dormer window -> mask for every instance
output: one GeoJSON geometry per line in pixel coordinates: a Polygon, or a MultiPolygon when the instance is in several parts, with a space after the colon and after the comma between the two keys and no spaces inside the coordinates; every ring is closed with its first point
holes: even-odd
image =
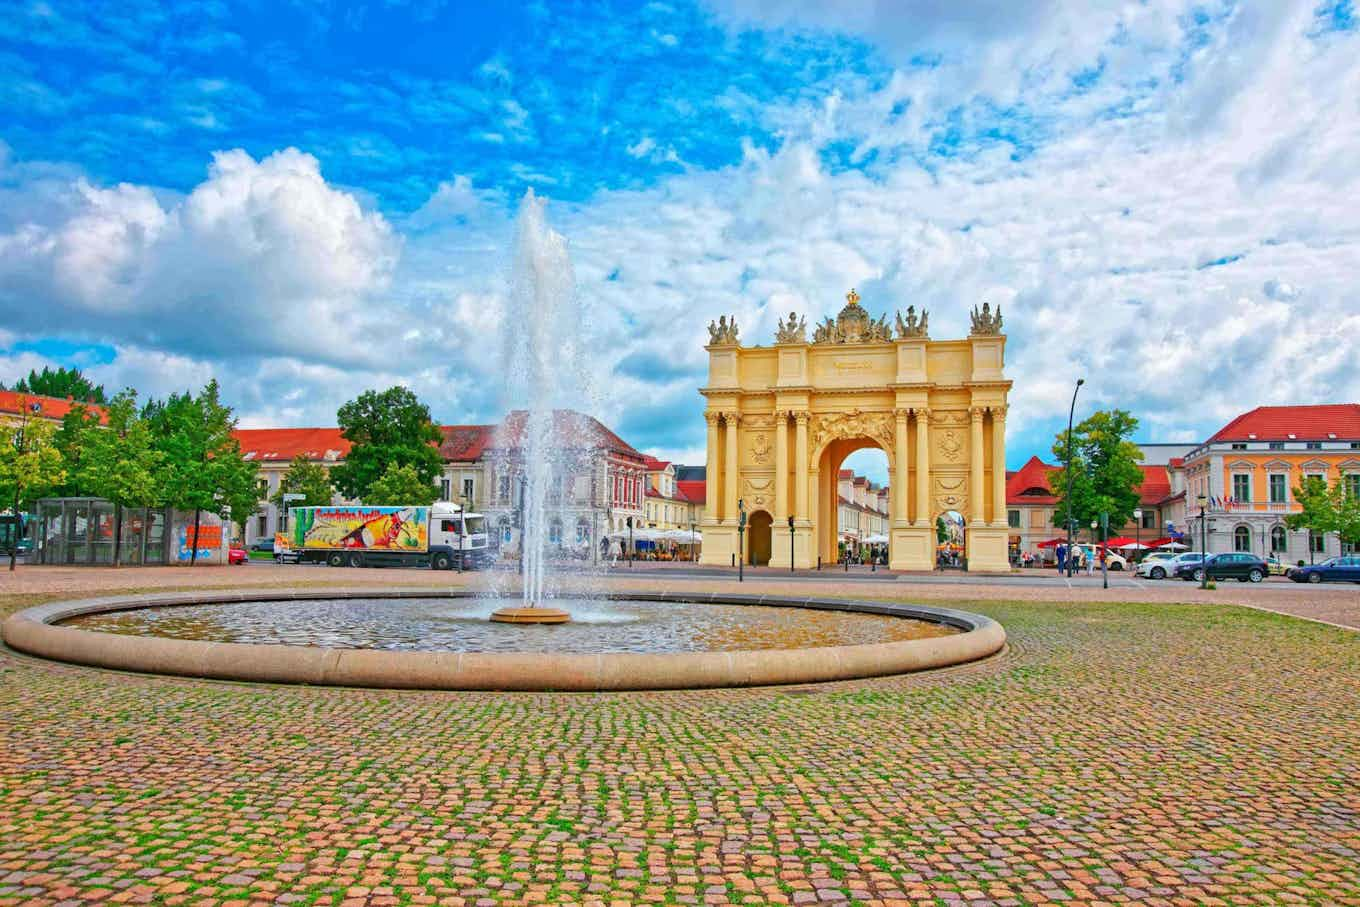
{"type": "Polygon", "coordinates": [[[1305,443],[1306,449],[1313,450],[1318,450],[1322,449],[1322,442],[1318,441],[1310,441],[1305,443]]]}
{"type": "Polygon", "coordinates": [[[1268,443],[1269,449],[1274,450],[1283,450],[1285,446],[1283,441],[1273,441],[1268,443]]]}
{"type": "Polygon", "coordinates": [[[1245,442],[1234,442],[1231,446],[1231,450],[1246,450],[1248,446],[1245,442]]]}

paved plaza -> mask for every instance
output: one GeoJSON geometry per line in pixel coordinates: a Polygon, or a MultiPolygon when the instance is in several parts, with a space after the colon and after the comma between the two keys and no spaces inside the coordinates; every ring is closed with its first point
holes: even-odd
{"type": "MultiPolygon", "coordinates": [[[[1251,608],[1264,608],[1360,626],[1355,587],[1225,586],[1208,593],[1182,583],[1113,588],[848,578],[836,595],[954,603],[997,617],[1010,634],[1007,650],[988,661],[935,673],[807,687],[672,693],[574,694],[421,693],[245,685],[129,675],[0,655],[0,904],[108,903],[207,904],[791,903],[795,904],[1102,903],[1191,904],[1360,903],[1360,633],[1251,608]]],[[[253,567],[106,571],[23,568],[0,590],[0,614],[55,597],[182,585],[430,584],[430,572],[253,567]]],[[[613,588],[733,589],[728,577],[616,576],[613,588]]],[[[807,580],[758,577],[740,591],[824,594],[807,580]]],[[[477,581],[446,574],[450,586],[477,581]]]]}

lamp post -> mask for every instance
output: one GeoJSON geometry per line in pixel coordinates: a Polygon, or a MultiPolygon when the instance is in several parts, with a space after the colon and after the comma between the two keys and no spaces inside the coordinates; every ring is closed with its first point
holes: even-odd
{"type": "Polygon", "coordinates": [[[1136,541],[1136,546],[1133,551],[1134,557],[1138,557],[1141,551],[1141,531],[1142,509],[1135,509],[1133,512],[1133,517],[1135,521],[1136,541]]]}
{"type": "Polygon", "coordinates": [[[1072,507],[1072,490],[1073,474],[1072,470],[1073,456],[1072,436],[1075,405],[1079,389],[1084,383],[1084,377],[1076,381],[1069,411],[1069,421],[1067,431],[1066,495],[1064,506],[1067,525],[1067,547],[1068,557],[1067,574],[1069,578],[1073,575],[1073,570],[1071,557],[1073,520],[1072,507]]]}
{"type": "Polygon", "coordinates": [[[697,562],[697,538],[696,533],[697,527],[695,522],[691,519],[689,524],[691,531],[691,558],[692,562],[697,562]]]}
{"type": "Polygon", "coordinates": [[[795,519],[793,515],[788,515],[788,524],[790,535],[790,572],[794,573],[795,519]]]}
{"type": "Polygon", "coordinates": [[[744,581],[744,559],[745,555],[744,546],[744,534],[747,518],[743,499],[738,499],[738,512],[739,510],[738,523],[739,541],[738,552],[739,582],[744,581]]]}
{"type": "Polygon", "coordinates": [[[1197,502],[1200,507],[1201,533],[1201,559],[1200,576],[1202,589],[1207,588],[1208,575],[1207,566],[1207,496],[1201,493],[1197,497],[1197,502]]]}
{"type": "Polygon", "coordinates": [[[629,568],[631,568],[635,551],[634,544],[634,536],[633,532],[634,524],[634,518],[630,516],[626,518],[626,523],[629,533],[629,552],[627,562],[629,568]]]}

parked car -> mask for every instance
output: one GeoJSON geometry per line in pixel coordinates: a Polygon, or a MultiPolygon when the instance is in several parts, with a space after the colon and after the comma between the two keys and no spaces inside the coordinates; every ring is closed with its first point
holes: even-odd
{"type": "Polygon", "coordinates": [[[251,545],[251,551],[273,554],[275,549],[273,537],[269,538],[261,538],[251,545]]]}
{"type": "MultiPolygon", "coordinates": [[[[1089,559],[1097,571],[1100,567],[1099,551],[1090,544],[1080,544],[1073,547],[1080,552],[1080,562],[1083,568],[1089,559]]],[[[1107,570],[1112,571],[1123,571],[1128,569],[1128,563],[1126,558],[1112,550],[1107,553],[1107,570]]]]}
{"type": "Polygon", "coordinates": [[[1338,582],[1351,582],[1360,583],[1360,556],[1344,556],[1331,558],[1318,564],[1290,568],[1288,577],[1296,582],[1305,583],[1338,582]]]}
{"type": "Polygon", "coordinates": [[[233,544],[229,549],[228,558],[228,565],[244,564],[248,562],[249,556],[245,548],[233,544]]]}
{"type": "Polygon", "coordinates": [[[1154,551],[1148,553],[1137,565],[1136,574],[1141,577],[1156,579],[1164,579],[1173,572],[1172,565],[1178,556],[1176,552],[1166,551],[1154,551]]]}
{"type": "Polygon", "coordinates": [[[1201,581],[1207,572],[1208,578],[1213,580],[1233,578],[1243,582],[1261,582],[1269,573],[1268,565],[1261,557],[1247,553],[1236,552],[1210,555],[1201,562],[1188,562],[1177,566],[1175,574],[1179,579],[1201,581]]]}
{"type": "Polygon", "coordinates": [[[1290,569],[1292,569],[1290,565],[1283,563],[1278,557],[1270,556],[1265,559],[1271,575],[1287,575],[1290,569]]]}

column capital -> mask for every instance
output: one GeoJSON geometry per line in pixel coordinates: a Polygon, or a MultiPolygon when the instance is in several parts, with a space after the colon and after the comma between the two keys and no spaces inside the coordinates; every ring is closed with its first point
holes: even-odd
{"type": "Polygon", "coordinates": [[[931,413],[931,410],[929,406],[920,406],[910,408],[919,420],[928,419],[931,413]]]}
{"type": "Polygon", "coordinates": [[[811,416],[810,412],[803,410],[793,411],[793,416],[799,424],[806,425],[809,421],[811,416]]]}
{"type": "Polygon", "coordinates": [[[894,411],[894,417],[897,422],[903,423],[907,420],[910,413],[910,408],[896,408],[894,411]]]}
{"type": "Polygon", "coordinates": [[[971,419],[973,423],[978,424],[982,422],[986,409],[984,406],[971,406],[969,409],[971,419]]]}
{"type": "Polygon", "coordinates": [[[717,411],[707,410],[704,413],[704,417],[707,423],[714,426],[719,420],[721,416],[721,413],[717,411]]]}
{"type": "Polygon", "coordinates": [[[1000,421],[1004,421],[1006,417],[1008,407],[1005,405],[990,406],[990,410],[994,420],[1000,421]]]}
{"type": "Polygon", "coordinates": [[[730,425],[735,425],[739,424],[742,415],[736,411],[724,411],[721,416],[725,422],[730,425]]]}

